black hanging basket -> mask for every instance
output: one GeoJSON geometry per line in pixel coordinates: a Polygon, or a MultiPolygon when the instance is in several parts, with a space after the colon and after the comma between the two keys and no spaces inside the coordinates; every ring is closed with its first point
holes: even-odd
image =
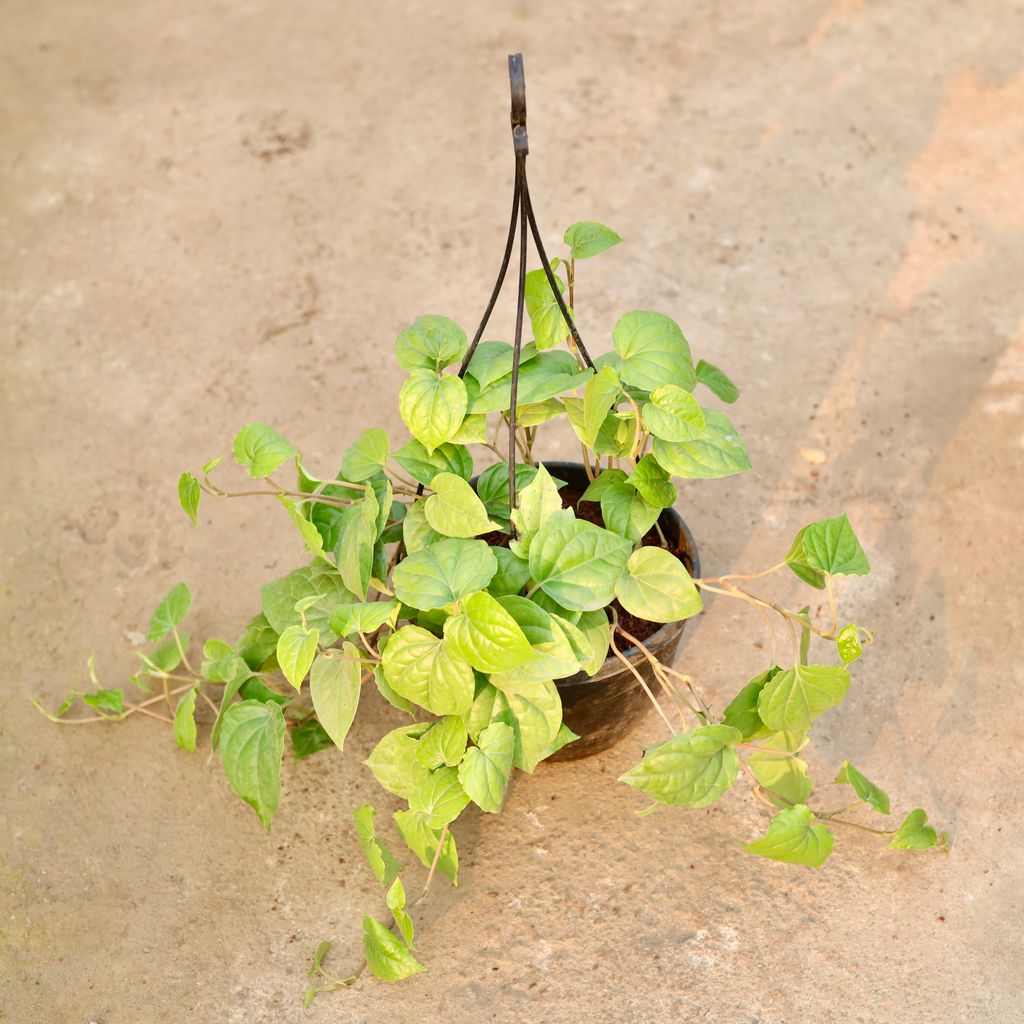
{"type": "MultiPolygon", "coordinates": [[[[569,346],[582,367],[594,368],[594,362],[582,340],[557,283],[538,228],[527,181],[526,160],[529,151],[526,121],[525,81],[521,53],[508,57],[511,92],[511,121],[515,158],[515,179],[509,231],[497,279],[479,325],[459,369],[459,378],[464,376],[504,284],[517,236],[519,241],[518,283],[509,418],[508,452],[516,451],[517,399],[525,301],[525,284],[528,230],[533,239],[537,254],[570,334],[569,346]]],[[[555,682],[563,704],[563,722],[581,738],[559,750],[545,762],[579,759],[608,749],[635,728],[650,713],[650,701],[633,674],[619,659],[610,656],[593,677],[581,673],[555,682]]],[[[691,533],[675,509],[664,509],[658,522],[666,541],[679,552],[692,576],[700,576],[699,556],[691,533]]],[[[644,644],[659,661],[673,661],[686,621],[664,624],[644,644]]],[[[584,467],[579,463],[545,461],[547,470],[570,486],[584,491],[588,482],[584,467]]],[[[635,646],[622,650],[622,654],[653,690],[658,686],[650,662],[635,646]]],[[[516,507],[515,458],[509,458],[509,507],[516,507]]]]}

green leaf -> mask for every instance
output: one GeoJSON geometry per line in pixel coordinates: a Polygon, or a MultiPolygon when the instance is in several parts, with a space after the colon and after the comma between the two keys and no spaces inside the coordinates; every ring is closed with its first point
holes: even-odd
{"type": "Polygon", "coordinates": [[[394,626],[401,605],[398,599],[336,605],[329,618],[331,630],[339,636],[351,636],[360,632],[368,635],[385,625],[394,626]]]}
{"type": "Polygon", "coordinates": [[[392,706],[412,716],[416,715],[412,703],[394,691],[387,679],[379,662],[374,668],[373,676],[375,684],[382,695],[392,706]]]}
{"type": "Polygon", "coordinates": [[[642,407],[642,417],[645,426],[653,436],[672,442],[684,442],[699,438],[707,428],[704,411],[690,392],[674,384],[665,384],[651,392],[649,401],[642,407]]]}
{"type": "MultiPolygon", "coordinates": [[[[262,612],[251,620],[235,646],[238,654],[250,669],[258,670],[271,658],[276,656],[276,646],[278,635],[262,612]]],[[[294,615],[294,601],[291,610],[294,615]]]]}
{"type": "MultiPolygon", "coordinates": [[[[499,462],[482,471],[476,483],[476,492],[490,515],[507,521],[510,516],[508,493],[509,467],[507,462],[499,462]]],[[[534,481],[537,471],[537,467],[522,463],[516,463],[516,492],[518,497],[527,486],[534,481]]],[[[554,482],[559,485],[559,481],[554,482]]]]}
{"type": "Polygon", "coordinates": [[[584,391],[583,404],[583,439],[590,447],[594,443],[601,427],[620,394],[621,386],[615,367],[605,366],[588,382],[584,391]]]}
{"type": "Polygon", "coordinates": [[[396,936],[376,919],[366,915],[363,919],[364,936],[363,945],[365,959],[372,973],[377,979],[385,981],[398,981],[421,972],[425,969],[416,959],[401,939],[396,936]]]}
{"type": "Polygon", "coordinates": [[[324,959],[332,947],[334,942],[327,940],[323,940],[318,946],[314,954],[311,967],[307,973],[307,978],[311,979],[321,972],[324,959]]]}
{"type": "Polygon", "coordinates": [[[59,706],[54,712],[54,716],[59,718],[68,712],[73,705],[75,700],[78,696],[77,691],[72,690],[68,696],[59,706]]]}
{"type": "Polygon", "coordinates": [[[90,707],[120,715],[124,712],[124,699],[123,689],[98,689],[94,693],[81,695],[83,702],[90,707]]]}
{"type": "Polygon", "coordinates": [[[423,368],[432,371],[439,370],[450,364],[463,358],[467,349],[467,338],[465,332],[456,322],[445,316],[425,315],[419,317],[408,327],[399,334],[396,340],[396,353],[398,362],[404,369],[412,371],[423,368]]]}
{"type": "Polygon", "coordinates": [[[776,665],[768,670],[756,676],[741,689],[725,709],[723,723],[739,730],[742,734],[745,741],[767,735],[770,731],[763,723],[758,712],[758,699],[765,685],[781,671],[776,665]]]}
{"type": "Polygon", "coordinates": [[[491,550],[497,561],[497,570],[487,587],[488,591],[495,597],[519,594],[529,578],[529,563],[507,548],[492,548],[491,550]]]}
{"type": "Polygon", "coordinates": [[[614,467],[601,472],[588,486],[579,501],[599,502],[609,488],[626,482],[629,478],[623,470],[614,467]]]}
{"type": "MultiPolygon", "coordinates": [[[[581,370],[576,360],[568,351],[547,351],[521,366],[517,391],[517,404],[525,406],[537,404],[559,396],[586,385],[593,373],[591,369],[581,370]]],[[[509,409],[511,393],[511,374],[507,374],[485,390],[473,401],[473,413],[505,412],[509,409]]]]}
{"type": "Polygon", "coordinates": [[[198,691],[198,686],[193,686],[180,697],[174,713],[173,722],[173,727],[175,739],[179,748],[191,752],[195,750],[197,734],[195,718],[195,708],[198,691]]]}
{"type": "Polygon", "coordinates": [[[487,418],[485,413],[467,413],[461,425],[451,439],[451,443],[460,445],[477,444],[484,444],[487,440],[487,418]]]}
{"type": "Polygon", "coordinates": [[[281,709],[277,704],[254,701],[243,701],[229,707],[223,717],[220,747],[220,755],[227,779],[236,793],[258,813],[267,832],[280,801],[280,773],[284,745],[285,723],[281,709]]]}
{"type": "Polygon", "coordinates": [[[409,555],[396,566],[392,577],[394,592],[403,603],[417,609],[426,610],[445,607],[487,587],[497,571],[498,563],[492,550],[483,540],[445,539],[436,542],[427,548],[409,555]]]}
{"type": "Polygon", "coordinates": [[[602,609],[590,612],[584,612],[579,619],[578,626],[584,633],[593,650],[592,658],[581,666],[583,671],[589,676],[596,674],[601,668],[607,656],[610,644],[610,631],[607,613],[602,609]]]}
{"type": "Polygon", "coordinates": [[[572,429],[584,444],[600,455],[611,455],[618,458],[630,456],[638,435],[638,418],[632,411],[622,412],[616,411],[608,414],[597,433],[597,437],[588,443],[583,420],[583,400],[565,396],[562,402],[572,429]]]}
{"type": "Polygon", "coordinates": [[[836,640],[837,650],[843,664],[847,666],[860,657],[863,652],[859,637],[859,627],[851,623],[840,630],[836,640]]]}
{"type": "Polygon", "coordinates": [[[277,431],[265,424],[250,424],[243,428],[235,437],[233,443],[233,453],[237,463],[247,470],[250,476],[257,479],[267,477],[287,461],[300,455],[299,451],[281,437],[277,431]]]}
{"type": "Polygon", "coordinates": [[[727,375],[717,367],[701,359],[696,366],[696,375],[697,381],[705,385],[717,397],[728,404],[734,403],[740,395],[739,390],[727,375]]]}
{"type": "Polygon", "coordinates": [[[725,725],[709,725],[680,734],[647,750],[644,759],[618,779],[641,790],[659,802],[675,806],[703,807],[717,800],[734,782],[739,766],[739,758],[733,746],[743,739],[738,730],[725,725]]]}
{"type": "Polygon", "coordinates": [[[890,803],[888,795],[868,779],[853,765],[849,761],[844,760],[834,781],[838,784],[849,784],[854,790],[859,799],[867,803],[877,812],[884,815],[890,814],[890,803]]]}
{"type": "MultiPolygon", "coordinates": [[[[522,629],[496,599],[486,592],[470,595],[463,603],[461,613],[450,618],[444,624],[445,641],[460,659],[482,672],[488,673],[511,670],[524,664],[533,657],[534,653],[522,629]]],[[[473,690],[471,686],[469,700],[472,700],[473,690]]]]}
{"type": "MultiPolygon", "coordinates": [[[[768,752],[760,752],[752,755],[747,763],[760,785],[789,804],[803,804],[813,791],[813,784],[808,775],[807,766],[804,761],[796,757],[768,752]]],[[[766,747],[795,754],[807,741],[803,734],[785,733],[774,733],[765,738],[764,743],[766,747]]]]}
{"type": "Polygon", "coordinates": [[[416,757],[425,768],[432,769],[446,765],[450,767],[457,766],[465,751],[468,736],[466,727],[461,717],[456,715],[449,715],[431,726],[420,740],[416,757]]]}
{"type": "Polygon", "coordinates": [[[414,501],[409,507],[403,525],[403,540],[408,554],[414,554],[429,547],[442,538],[441,534],[434,530],[427,521],[425,513],[426,498],[414,501]]]}
{"type": "MultiPolygon", "coordinates": [[[[525,306],[532,325],[536,347],[541,350],[552,348],[564,342],[569,333],[569,328],[561,312],[544,269],[539,269],[527,273],[525,279],[525,306]]],[[[564,284],[559,276],[555,273],[554,278],[560,293],[564,291],[564,284]]]]}
{"type": "Polygon", "coordinates": [[[280,493],[277,498],[282,505],[297,528],[307,548],[314,556],[323,557],[323,537],[317,526],[305,517],[298,502],[280,493]]]}
{"type": "Polygon", "coordinates": [[[468,538],[500,528],[489,519],[483,503],[467,481],[452,473],[440,473],[432,479],[431,486],[435,493],[427,498],[424,510],[427,522],[434,531],[449,537],[468,538]]]}
{"type": "Polygon", "coordinates": [[[472,476],[473,467],[472,456],[463,444],[446,443],[438,446],[430,453],[419,441],[413,439],[392,454],[394,459],[416,482],[429,486],[434,477],[441,472],[453,473],[467,480],[472,476]]]}
{"type": "Polygon", "coordinates": [[[834,841],[832,833],[824,826],[813,824],[813,814],[803,803],[783,810],[772,817],[765,836],[744,848],[756,855],[783,862],[820,867],[832,852],[834,841]]]}
{"type": "Polygon", "coordinates": [[[924,809],[918,808],[909,813],[901,824],[895,835],[888,845],[893,849],[925,850],[935,846],[937,842],[937,836],[934,828],[928,824],[928,817],[924,809]]]}
{"type": "MultiPolygon", "coordinates": [[[[532,428],[548,422],[563,414],[565,410],[562,402],[557,399],[552,398],[541,402],[537,402],[527,405],[517,405],[517,426],[524,428],[532,428]]],[[[480,443],[486,440],[486,437],[480,439],[480,443]]]]}
{"type": "MultiPolygon", "coordinates": [[[[321,655],[314,661],[310,675],[310,691],[313,707],[322,726],[339,749],[344,749],[344,742],[355,716],[359,701],[361,686],[361,665],[357,660],[346,661],[321,655]]],[[[354,659],[359,658],[359,650],[352,644],[347,642],[342,645],[343,657],[354,659]]]]}
{"type": "Polygon", "coordinates": [[[813,523],[801,530],[798,538],[802,543],[803,554],[807,564],[828,575],[867,575],[870,570],[867,558],[849,522],[846,514],[842,516],[813,523]]]}
{"type": "Polygon", "coordinates": [[[178,484],[178,496],[180,505],[194,525],[197,526],[197,514],[201,493],[198,480],[189,472],[181,473],[178,484]]]}
{"type": "MultiPolygon", "coordinates": [[[[511,373],[514,353],[513,346],[507,342],[499,341],[485,341],[478,344],[466,372],[477,381],[482,392],[503,377],[511,373]]],[[[532,342],[522,346],[520,354],[520,368],[537,355],[538,349],[532,342]]]]}
{"type": "Polygon", "coordinates": [[[521,489],[518,496],[518,507],[511,512],[511,519],[523,539],[533,536],[548,520],[552,514],[562,508],[562,502],[556,485],[545,467],[540,465],[531,482],[521,489]]]}
{"type": "Polygon", "coordinates": [[[531,685],[519,685],[514,692],[503,694],[505,709],[498,702],[493,717],[511,726],[515,737],[513,765],[531,774],[539,762],[554,752],[553,745],[557,741],[562,724],[562,706],[557,688],[553,682],[544,682],[531,685]]]}
{"type": "Polygon", "coordinates": [[[548,596],[566,608],[587,611],[605,608],[614,597],[616,582],[624,570],[631,550],[630,542],[588,522],[576,520],[569,509],[552,515],[533,539],[530,547],[529,560],[531,577],[548,596]]]}
{"type": "MultiPolygon", "coordinates": [[[[531,600],[523,597],[510,596],[500,598],[499,602],[522,629],[533,650],[534,656],[524,664],[511,670],[492,673],[490,677],[492,683],[500,689],[511,692],[526,684],[540,683],[573,675],[579,670],[579,662],[566,631],[578,632],[573,624],[564,619],[560,620],[531,600]]],[[[579,637],[585,644],[585,637],[579,632],[579,637]]]]}
{"type": "MultiPolygon", "coordinates": [[[[211,682],[225,682],[234,676],[238,669],[246,667],[235,648],[223,641],[211,638],[203,644],[203,659],[200,669],[201,678],[211,682]]],[[[167,651],[171,656],[168,662],[172,667],[163,670],[172,672],[181,656],[172,638],[163,644],[159,651],[167,651]]],[[[154,662],[158,655],[154,652],[154,662]]]]}
{"type": "Polygon", "coordinates": [[[672,507],[677,499],[677,493],[668,473],[659,465],[652,454],[646,454],[636,465],[626,481],[650,504],[659,509],[672,507]]]}
{"type": "Polygon", "coordinates": [[[220,707],[212,728],[210,740],[211,748],[215,750],[219,746],[220,736],[223,726],[223,720],[235,697],[239,692],[242,686],[248,679],[250,674],[247,666],[243,663],[237,669],[234,675],[227,681],[221,697],[220,707]]]}
{"type": "Polygon", "coordinates": [[[718,410],[705,409],[705,429],[698,437],[686,442],[674,443],[655,437],[652,443],[653,455],[662,467],[675,476],[686,478],[724,478],[750,469],[751,465],[745,448],[728,418],[718,410]]]}
{"type": "Polygon", "coordinates": [[[473,672],[458,646],[416,625],[406,625],[390,637],[382,656],[382,664],[387,680],[397,693],[438,715],[461,714],[468,711],[473,699],[475,684],[473,672]]]}
{"type": "Polygon", "coordinates": [[[511,769],[515,747],[515,734],[510,726],[502,722],[493,722],[478,735],[477,746],[468,749],[458,769],[458,777],[463,789],[482,810],[494,813],[501,810],[511,769]]]}
{"type": "MultiPolygon", "coordinates": [[[[305,617],[308,627],[319,630],[321,643],[328,648],[338,638],[329,626],[330,615],[338,605],[351,603],[354,597],[345,587],[338,572],[324,563],[298,569],[283,577],[261,586],[262,611],[270,628],[279,635],[292,625],[301,624],[302,618],[295,608],[296,604],[305,598],[316,595],[319,599],[315,605],[306,608],[305,617]]],[[[265,651],[271,637],[260,630],[260,634],[254,634],[253,664],[249,665],[256,670],[263,663],[254,657],[256,653],[265,651]]],[[[244,653],[245,643],[241,642],[238,648],[249,663],[250,657],[244,653]]],[[[273,640],[274,649],[278,641],[276,635],[273,640]]]]}
{"type": "Polygon", "coordinates": [[[469,798],[459,781],[459,774],[455,767],[441,767],[429,774],[409,796],[409,810],[424,815],[427,825],[433,829],[440,828],[456,819],[469,802],[469,798]]]}
{"type": "Polygon", "coordinates": [[[825,589],[826,574],[809,562],[803,546],[803,540],[809,527],[804,527],[797,534],[786,557],[785,562],[799,579],[817,589],[825,589]]]}
{"type": "MultiPolygon", "coordinates": [[[[441,830],[428,827],[424,814],[407,810],[401,810],[394,813],[393,818],[407,846],[419,859],[424,866],[428,868],[433,864],[441,836],[441,830]]],[[[437,869],[447,876],[453,883],[457,885],[458,857],[454,838],[450,831],[445,834],[440,855],[437,859],[437,869]]]]}
{"type": "Polygon", "coordinates": [[[377,881],[387,887],[393,884],[402,868],[402,864],[393,855],[387,846],[377,837],[374,820],[377,811],[369,804],[363,804],[354,811],[355,826],[368,863],[377,881]]]}
{"type": "Polygon", "coordinates": [[[403,384],[399,397],[399,405],[402,418],[413,437],[423,445],[428,455],[434,452],[440,445],[451,441],[461,426],[467,410],[468,400],[465,384],[459,377],[449,375],[439,376],[430,370],[415,370],[403,384]]]}
{"type": "Polygon", "coordinates": [[[633,542],[639,541],[652,527],[659,517],[661,510],[658,506],[652,505],[633,487],[628,483],[612,484],[604,490],[601,499],[602,516],[607,529],[633,542]]]}
{"type": "Polygon", "coordinates": [[[355,442],[347,449],[343,458],[341,475],[345,480],[359,482],[367,480],[383,470],[389,456],[390,446],[387,432],[378,428],[364,429],[355,442]]]}
{"type": "Polygon", "coordinates": [[[429,773],[417,759],[418,742],[429,726],[425,723],[415,723],[392,730],[381,739],[364,763],[371,771],[379,784],[389,792],[406,799],[429,773]]]}
{"type": "Polygon", "coordinates": [[[325,749],[334,749],[335,746],[331,738],[316,718],[312,717],[301,724],[290,729],[288,734],[291,741],[293,758],[297,760],[311,756],[325,749]]]}
{"type": "Polygon", "coordinates": [[[620,243],[622,239],[616,232],[602,224],[592,221],[579,221],[567,228],[563,240],[571,249],[572,259],[586,259],[599,254],[620,243]]]}
{"type": "Polygon", "coordinates": [[[343,510],[339,521],[340,536],[336,546],[339,573],[344,586],[362,601],[366,599],[373,570],[373,559],[377,528],[379,508],[374,491],[367,491],[363,499],[343,510]]]}
{"type": "Polygon", "coordinates": [[[412,921],[406,910],[406,896],[403,884],[400,878],[396,877],[392,883],[387,893],[386,898],[387,905],[406,944],[411,947],[414,935],[414,930],[412,921]]]}
{"type": "Polygon", "coordinates": [[[698,615],[704,606],[701,597],[683,563],[668,551],[654,547],[640,547],[629,556],[626,569],[615,585],[615,594],[624,608],[633,615],[651,622],[672,622],[698,615]]]}
{"type": "Polygon", "coordinates": [[[840,666],[798,665],[775,674],[762,688],[758,701],[758,713],[767,727],[776,732],[805,732],[817,716],[840,703],[848,690],[850,679],[848,671],[840,666]]]}
{"type": "Polygon", "coordinates": [[[320,637],[318,630],[305,628],[300,625],[296,625],[287,628],[280,636],[277,646],[277,659],[282,671],[286,678],[297,690],[301,689],[303,681],[315,658],[320,637]]]}
{"type": "Polygon", "coordinates": [[[157,642],[169,635],[184,618],[189,609],[191,601],[191,591],[185,583],[177,583],[158,606],[150,622],[147,637],[148,642],[157,642]]]}
{"type": "Polygon", "coordinates": [[[645,391],[653,391],[664,384],[674,384],[691,391],[697,381],[688,344],[677,324],[664,314],[644,311],[633,311],[625,314],[615,325],[612,337],[614,349],[619,357],[619,375],[624,382],[645,391]]]}

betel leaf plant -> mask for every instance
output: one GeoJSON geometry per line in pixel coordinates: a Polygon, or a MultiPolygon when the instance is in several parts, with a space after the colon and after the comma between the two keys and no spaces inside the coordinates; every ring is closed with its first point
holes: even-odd
{"type": "Polygon", "coordinates": [[[814,784],[803,756],[814,721],[843,701],[870,631],[839,617],[834,580],[869,573],[868,559],[845,514],[801,528],[784,558],[764,571],[713,576],[691,573],[695,552],[674,511],[678,481],[725,478],[749,469],[748,452],[721,405],[736,402],[739,390],[716,365],[696,361],[678,324],[662,312],[630,310],[613,325],[610,351],[592,361],[575,330],[578,263],[618,246],[619,235],[595,221],[575,223],[565,232],[566,256],[549,262],[539,241],[517,145],[517,189],[505,265],[518,215],[521,234],[518,317],[514,341],[480,340],[495,298],[473,340],[448,316],[422,315],[398,335],[395,354],[408,375],[397,398],[408,439],[368,426],[343,451],[336,475],[322,475],[274,427],[250,423],[233,438],[232,458],[252,482],[231,486],[214,479],[221,457],[180,476],[177,498],[194,525],[202,498],[269,497],[290,517],[304,546],[302,565],[261,587],[259,612],[233,642],[207,638],[198,661],[183,624],[192,597],[185,583],[174,587],[155,611],[134,683],[142,697],[100,687],[89,661],[92,689],[80,695],[94,714],[69,718],[75,692],[49,717],[58,722],[115,722],[140,713],[169,723],[182,750],[196,750],[200,721],[230,785],[269,829],[278,806],[286,737],[296,758],[343,747],[367,688],[375,688],[406,720],[382,735],[364,764],[389,796],[393,837],[383,835],[383,817],[369,803],[354,809],[354,824],[371,872],[383,887],[381,916],[363,918],[364,963],[336,976],[325,970],[329,941],[316,950],[306,997],[353,982],[367,966],[376,978],[394,981],[420,972],[411,912],[439,873],[457,882],[456,822],[471,804],[487,814],[500,812],[513,776],[586,742],[563,721],[562,694],[621,665],[619,692],[643,690],[668,734],[620,778],[647,798],[641,809],[708,806],[743,777],[771,817],[744,849],[759,857],[819,868],[832,853],[836,828],[877,834],[895,849],[922,850],[944,844],[919,807],[895,824],[868,825],[865,811],[889,818],[890,798],[853,763],[842,761],[834,780],[853,794],[838,808],[813,798],[814,784]],[[767,663],[720,708],[654,646],[660,630],[701,613],[705,593],[741,600],[762,612],[768,632],[767,663]],[[788,570],[826,598],[826,622],[754,592],[768,577],[788,570]],[[574,435],[582,461],[570,473],[538,456],[545,437],[559,430],[574,435]],[[529,221],[543,266],[525,272],[525,231],[529,221]],[[410,901],[410,856],[426,874],[418,896],[410,901]],[[810,661],[811,641],[825,641],[820,659],[810,661]]]}

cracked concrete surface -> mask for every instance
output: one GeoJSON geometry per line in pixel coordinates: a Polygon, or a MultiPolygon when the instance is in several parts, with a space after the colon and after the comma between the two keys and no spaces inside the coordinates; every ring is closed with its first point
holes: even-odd
{"type": "MultiPolygon", "coordinates": [[[[4,685],[0,691],[0,1018],[13,1024],[416,1020],[562,1022],[1009,1024],[1024,1017],[1019,789],[1022,465],[1024,458],[1024,10],[1019,3],[724,3],[306,4],[10,1],[4,7],[2,116],[3,532],[4,685]],[[952,837],[948,855],[899,855],[850,830],[820,873],[753,859],[738,848],[763,828],[765,816],[740,788],[710,809],[635,819],[636,795],[614,780],[658,732],[656,719],[610,753],[520,778],[501,817],[469,814],[458,831],[463,864],[459,889],[438,888],[417,920],[425,975],[398,987],[364,981],[301,1012],[304,971],[319,939],[337,939],[330,962],[340,973],[357,958],[359,914],[380,911],[351,823],[351,807],[366,799],[391,810],[361,762],[392,713],[369,699],[345,751],[286,766],[283,803],[270,836],[227,788],[216,760],[179,753],[159,722],[58,729],[28,707],[33,695],[53,705],[82,680],[90,650],[108,686],[127,676],[152,604],[179,578],[195,589],[192,636],[233,636],[258,602],[257,585],[299,560],[288,521],[247,503],[205,508],[195,533],[175,506],[176,474],[224,451],[234,430],[254,418],[274,423],[326,472],[365,422],[401,434],[391,340],[419,312],[444,312],[472,325],[487,297],[500,254],[511,188],[505,53],[524,50],[530,103],[531,187],[549,244],[570,221],[592,217],[613,225],[629,243],[581,268],[578,306],[584,335],[601,351],[617,314],[634,307],[664,310],[681,322],[696,352],[727,368],[744,391],[734,413],[757,472],[683,487],[680,501],[710,572],[773,564],[805,521],[847,509],[870,550],[874,574],[842,586],[844,615],[877,631],[845,704],[822,719],[807,760],[822,789],[848,756],[908,809],[921,804],[952,837]]],[[[680,659],[720,703],[764,663],[759,620],[718,600],[687,635],[680,659]]],[[[780,580],[776,595],[800,601],[798,583],[780,580]]],[[[511,329],[505,304],[494,332],[511,329]]]]}

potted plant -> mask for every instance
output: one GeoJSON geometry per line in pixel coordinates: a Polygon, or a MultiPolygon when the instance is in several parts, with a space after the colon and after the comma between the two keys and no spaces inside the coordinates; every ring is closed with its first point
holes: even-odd
{"type": "MultiPolygon", "coordinates": [[[[207,639],[197,668],[182,624],[192,597],[185,583],[175,586],[154,612],[136,684],[144,697],[127,703],[123,689],[98,688],[81,696],[96,721],[121,721],[137,713],[169,718],[181,749],[196,750],[198,708],[210,708],[210,746],[218,751],[228,782],[269,830],[278,805],[285,736],[299,757],[344,744],[366,687],[373,687],[408,720],[383,735],[364,765],[403,806],[391,815],[398,839],[427,872],[420,898],[407,901],[408,872],[379,833],[373,806],[355,808],[356,829],[390,917],[363,920],[365,964],[378,979],[399,980],[419,972],[410,912],[438,873],[457,880],[458,852],[453,826],[470,803],[487,813],[499,813],[514,772],[532,773],[541,762],[595,754],[628,734],[653,704],[667,733],[621,779],[646,797],[641,815],[662,806],[706,807],[742,776],[770,815],[763,835],[746,845],[750,854],[819,868],[833,851],[833,827],[865,829],[900,849],[927,849],[941,842],[920,808],[879,829],[852,815],[864,808],[889,816],[889,798],[854,765],[843,761],[835,781],[850,786],[854,799],[841,808],[816,807],[803,751],[814,720],[842,701],[870,632],[838,616],[833,579],[868,573],[868,560],[845,515],[807,524],[777,564],[760,572],[703,576],[693,538],[677,512],[675,480],[724,478],[751,468],[746,450],[720,403],[735,403],[739,391],[720,369],[693,356],[681,329],[664,313],[634,310],[618,318],[607,353],[592,360],[574,324],[577,264],[615,247],[622,239],[603,224],[579,221],[565,232],[566,256],[549,261],[538,233],[524,168],[527,149],[521,63],[511,58],[516,187],[505,259],[485,315],[473,340],[447,316],[420,316],[397,336],[396,357],[408,374],[397,401],[410,437],[394,442],[381,428],[367,428],[344,450],[338,475],[320,475],[278,431],[264,424],[248,424],[233,438],[232,457],[255,483],[229,490],[213,477],[220,458],[179,478],[178,501],[195,525],[200,498],[271,497],[293,521],[306,548],[305,564],[261,587],[260,610],[235,642],[207,639]],[[671,665],[686,620],[702,612],[704,592],[740,599],[762,611],[771,638],[765,666],[722,710],[711,707],[692,678],[671,665]],[[761,580],[787,570],[826,595],[830,620],[822,625],[755,592],[761,580]],[[512,342],[481,340],[519,235],[517,327],[512,342]],[[546,433],[570,430],[580,447],[580,463],[552,462],[541,456],[546,433]],[[542,266],[526,272],[527,228],[532,232],[542,266]],[[813,637],[832,647],[820,661],[808,658],[813,637]]],[[[307,999],[358,978],[362,967],[335,978],[326,972],[327,942],[316,951],[307,999]]],[[[66,722],[75,693],[49,718],[66,722]]]]}

